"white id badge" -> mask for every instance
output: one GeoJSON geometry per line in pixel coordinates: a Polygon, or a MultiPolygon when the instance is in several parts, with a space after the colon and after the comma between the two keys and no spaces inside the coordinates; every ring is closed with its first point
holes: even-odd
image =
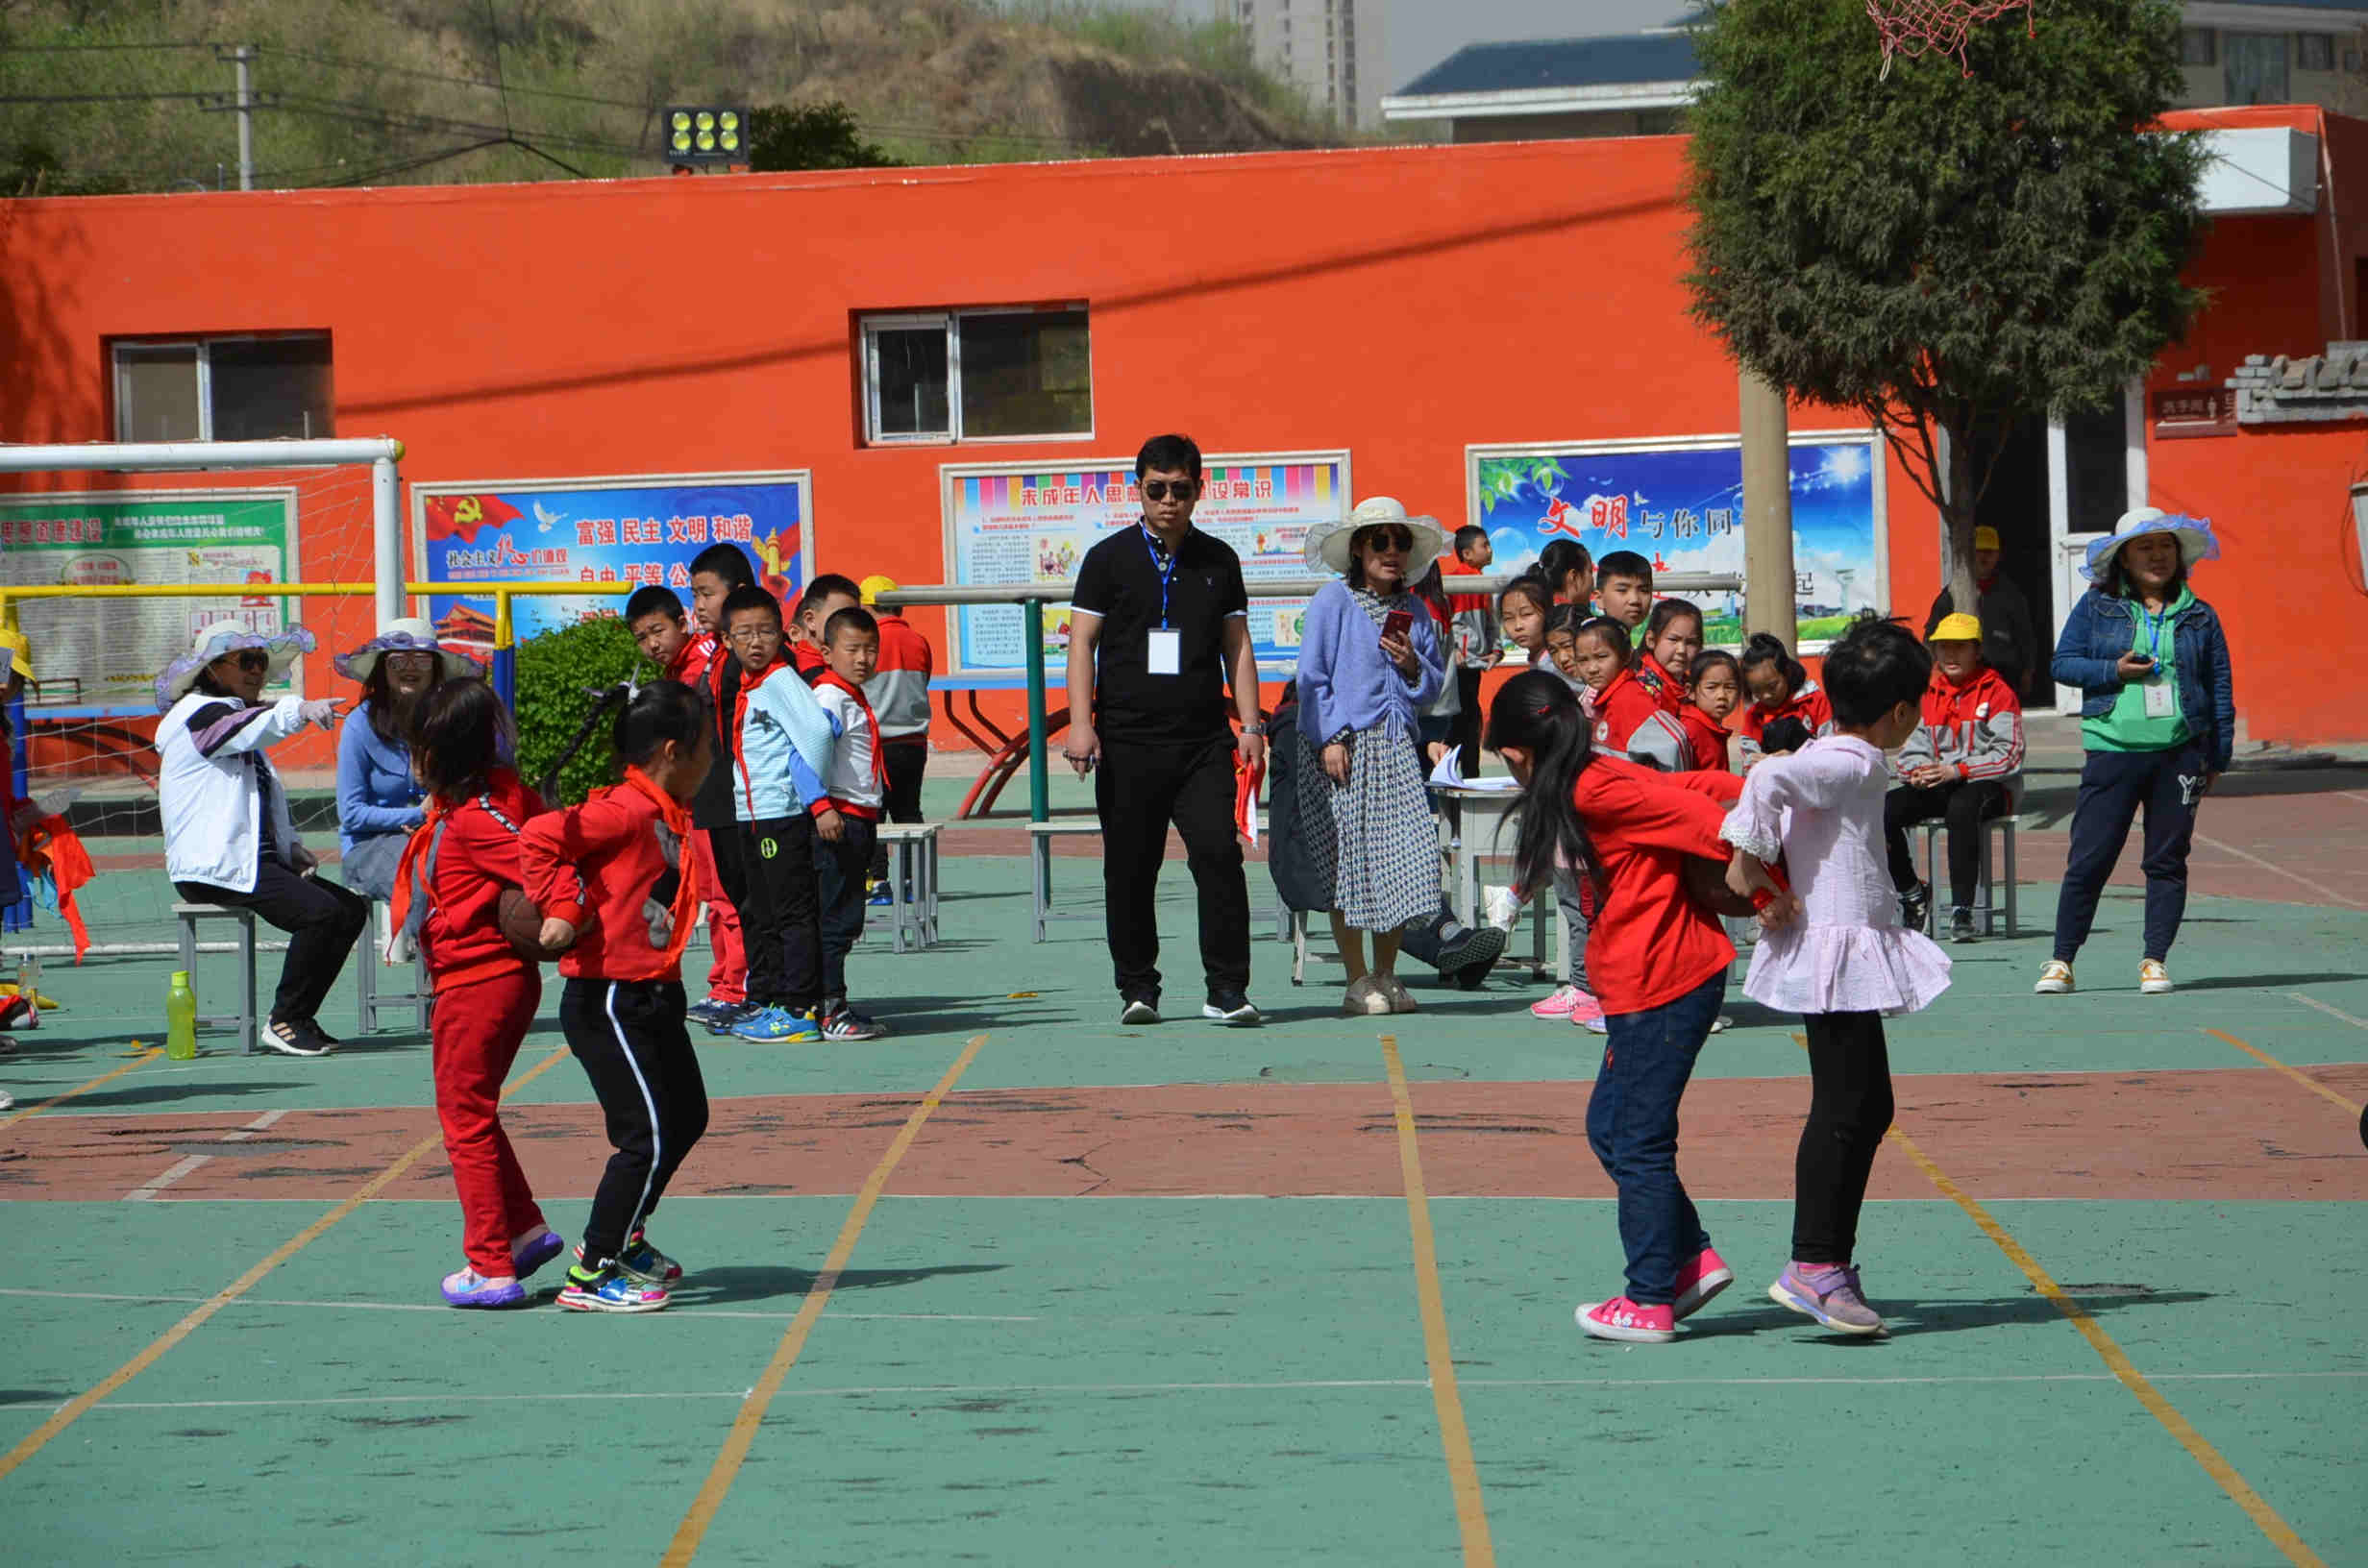
{"type": "Polygon", "coordinates": [[[2158,675],[2144,685],[2144,713],[2147,718],[2159,719],[2172,717],[2174,709],[2173,696],[2167,678],[2158,675]]]}
{"type": "Polygon", "coordinates": [[[1153,628],[1148,633],[1147,670],[1148,674],[1172,676],[1180,674],[1180,631],[1171,628],[1153,628]]]}

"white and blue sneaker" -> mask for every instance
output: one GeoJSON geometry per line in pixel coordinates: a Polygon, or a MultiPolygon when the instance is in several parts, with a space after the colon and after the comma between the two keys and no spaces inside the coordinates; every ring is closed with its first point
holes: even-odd
{"type": "Polygon", "coordinates": [[[774,1043],[798,1043],[817,1041],[823,1037],[812,1013],[777,1005],[769,1005],[752,1009],[730,1026],[729,1033],[736,1038],[752,1041],[774,1043]]]}
{"type": "Polygon", "coordinates": [[[641,1313],[663,1310],[671,1299],[663,1286],[636,1277],[614,1263],[597,1272],[579,1266],[571,1268],[556,1300],[559,1308],[572,1311],[621,1313],[641,1313]]]}

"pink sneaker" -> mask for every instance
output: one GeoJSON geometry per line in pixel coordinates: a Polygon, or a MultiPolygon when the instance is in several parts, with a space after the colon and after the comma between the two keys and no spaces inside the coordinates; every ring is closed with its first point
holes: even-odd
{"type": "Polygon", "coordinates": [[[1714,1299],[1733,1282],[1734,1275],[1714,1248],[1705,1248],[1702,1252],[1682,1265],[1677,1276],[1678,1295],[1672,1307],[1673,1319],[1682,1321],[1714,1299]]]}
{"type": "Polygon", "coordinates": [[[1583,1306],[1575,1311],[1576,1323],[1588,1335],[1612,1340],[1651,1343],[1668,1342],[1677,1337],[1673,1309],[1669,1305],[1641,1306],[1623,1296],[1600,1303],[1583,1306]]]}
{"type": "Polygon", "coordinates": [[[1608,1032],[1605,1022],[1605,1012],[1598,999],[1585,991],[1580,991],[1568,1013],[1569,1020],[1575,1025],[1600,1034],[1608,1032]]]}
{"type": "Polygon", "coordinates": [[[1587,994],[1574,985],[1565,983],[1557,987],[1549,995],[1533,1004],[1530,1010],[1534,1017],[1542,1018],[1562,1018],[1569,1017],[1577,1000],[1587,994]]]}

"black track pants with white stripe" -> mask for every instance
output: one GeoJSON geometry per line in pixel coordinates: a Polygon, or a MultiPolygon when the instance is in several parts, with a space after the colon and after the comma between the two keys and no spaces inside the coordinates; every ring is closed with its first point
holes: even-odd
{"type": "Polygon", "coordinates": [[[701,1069],[683,1024],[686,994],[678,982],[569,979],[559,1009],[562,1029],[603,1109],[613,1154],[599,1184],[582,1236],[582,1257],[593,1266],[619,1256],[629,1237],[646,1222],[682,1161],[708,1125],[708,1104],[701,1069]]]}

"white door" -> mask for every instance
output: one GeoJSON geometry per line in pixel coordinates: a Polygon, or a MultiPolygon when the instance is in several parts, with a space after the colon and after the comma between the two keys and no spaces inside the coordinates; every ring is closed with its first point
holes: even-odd
{"type": "MultiPolygon", "coordinates": [[[[2042,656],[2049,657],[2074,604],[2090,584],[2082,574],[2089,543],[2108,534],[2122,512],[2146,503],[2148,484],[2145,441],[2145,390],[2142,380],[2124,386],[2118,407],[2071,419],[2051,417],[2047,433],[2050,532],[2053,550],[2053,613],[2042,656]]],[[[2057,712],[2077,717],[2083,697],[2079,687],[2057,686],[2057,712]]]]}

